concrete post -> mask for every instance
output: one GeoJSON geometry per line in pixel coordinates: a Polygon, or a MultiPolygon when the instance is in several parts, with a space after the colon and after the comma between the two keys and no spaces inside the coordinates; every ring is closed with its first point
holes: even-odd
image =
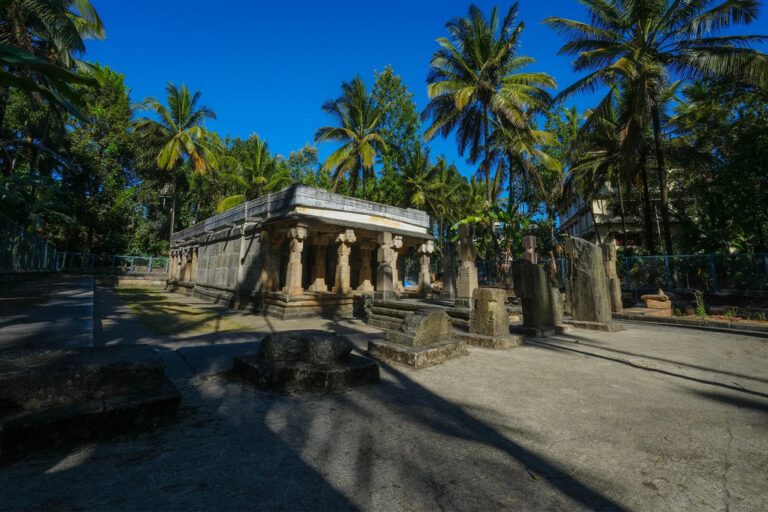
{"type": "Polygon", "coordinates": [[[304,241],[307,234],[307,227],[304,225],[299,225],[288,230],[288,237],[290,242],[288,263],[287,263],[284,293],[291,295],[301,295],[305,292],[302,286],[302,260],[301,262],[304,241]]]}
{"type": "Polygon", "coordinates": [[[431,289],[430,260],[430,254],[432,254],[434,250],[434,242],[430,240],[419,246],[418,251],[420,268],[418,278],[418,287],[419,293],[429,293],[431,289]]]}
{"type": "Polygon", "coordinates": [[[341,293],[343,294],[351,292],[350,277],[350,273],[349,256],[351,252],[351,246],[356,240],[356,236],[353,230],[349,229],[335,237],[338,245],[337,253],[338,257],[336,268],[335,281],[333,289],[333,293],[341,293]]]}
{"type": "Polygon", "coordinates": [[[328,291],[328,287],[326,282],[327,260],[326,255],[327,245],[331,240],[327,237],[323,236],[319,237],[311,236],[314,256],[314,261],[312,273],[313,281],[309,287],[309,291],[323,293],[328,291]]]}
{"type": "Polygon", "coordinates": [[[372,250],[376,248],[375,242],[367,241],[360,244],[360,250],[361,264],[359,278],[360,283],[357,288],[357,290],[365,292],[371,292],[375,289],[372,283],[371,255],[372,250]]]}
{"type": "Polygon", "coordinates": [[[460,264],[459,273],[457,280],[457,298],[455,303],[457,307],[470,307],[472,298],[472,293],[478,286],[478,279],[475,261],[477,255],[474,243],[474,226],[470,224],[459,224],[459,243],[458,248],[460,264]]]}

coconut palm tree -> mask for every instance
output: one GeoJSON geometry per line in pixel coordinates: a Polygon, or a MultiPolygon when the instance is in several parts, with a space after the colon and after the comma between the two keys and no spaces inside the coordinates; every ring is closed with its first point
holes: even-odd
{"type": "Polygon", "coordinates": [[[362,79],[357,77],[350,82],[342,83],[342,95],[335,100],[328,100],[321,109],[335,119],[339,126],[328,126],[319,128],[315,134],[315,142],[339,142],[343,144],[327,158],[323,166],[324,170],[333,172],[334,192],[345,175],[349,177],[353,193],[357,192],[358,180],[362,180],[363,198],[367,198],[366,180],[374,175],[373,167],[377,152],[386,151],[388,147],[378,132],[379,122],[388,105],[377,105],[362,79]]]}
{"type": "Polygon", "coordinates": [[[267,141],[262,139],[257,135],[253,135],[245,141],[237,140],[232,149],[232,155],[221,160],[223,169],[221,173],[223,179],[239,193],[231,195],[220,201],[217,207],[218,212],[224,211],[246,201],[260,197],[265,194],[277,191],[293,182],[288,168],[276,157],[270,154],[267,141]]]}
{"type": "Polygon", "coordinates": [[[446,24],[450,37],[437,39],[440,48],[432,57],[427,90],[430,101],[422,115],[423,120],[431,120],[431,125],[424,134],[427,142],[438,134],[445,137],[455,131],[458,149],[461,154],[468,148],[471,162],[476,162],[485,147],[485,157],[481,164],[481,173],[484,177],[486,186],[486,200],[490,203],[493,199],[490,171],[490,135],[493,117],[521,128],[529,122],[525,112],[546,107],[550,99],[545,89],[556,86],[554,79],[545,73],[527,73],[520,70],[535,62],[531,57],[518,55],[519,38],[524,26],[522,22],[515,24],[519,8],[515,2],[502,19],[496,7],[488,19],[476,5],[470,6],[467,18],[454,18],[446,24]]]}
{"type": "MultiPolygon", "coordinates": [[[[630,82],[628,89],[633,92],[634,114],[638,125],[632,138],[639,138],[648,125],[652,127],[661,199],[665,251],[670,254],[672,249],[669,215],[667,183],[662,137],[660,97],[667,81],[675,75],[683,79],[695,79],[709,77],[727,77],[762,87],[768,86],[768,56],[750,47],[766,40],[766,35],[723,35],[723,31],[735,25],[752,23],[759,14],[760,2],[756,0],[605,0],[586,0],[582,2],[589,14],[590,22],[583,22],[552,16],[542,21],[569,39],[559,52],[574,55],[573,68],[577,71],[589,71],[586,75],[560,93],[561,98],[582,91],[593,92],[602,86],[615,87],[622,81],[630,82]]],[[[641,146],[639,167],[644,168],[645,148],[641,146]]]]}
{"type": "Polygon", "coordinates": [[[167,98],[167,107],[154,98],[148,97],[140,104],[135,106],[135,110],[150,112],[156,118],[142,117],[134,121],[134,130],[149,146],[149,151],[159,168],[170,173],[171,218],[170,235],[173,236],[175,217],[175,196],[178,173],[183,163],[189,160],[195,171],[202,174],[216,167],[217,161],[218,139],[205,129],[204,122],[208,119],[216,119],[215,113],[206,106],[198,106],[201,95],[200,91],[192,94],[185,84],[178,88],[170,81],[166,86],[167,98]]]}

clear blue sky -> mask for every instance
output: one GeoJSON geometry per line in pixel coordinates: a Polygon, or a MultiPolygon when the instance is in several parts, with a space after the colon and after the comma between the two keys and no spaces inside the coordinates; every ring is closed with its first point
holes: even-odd
{"type": "MultiPolygon", "coordinates": [[[[437,47],[435,39],[446,35],[445,22],[455,16],[466,16],[470,1],[392,0],[378,2],[324,1],[280,1],[222,0],[215,2],[196,0],[91,0],[105,23],[108,38],[102,41],[88,41],[87,59],[105,64],[124,74],[134,102],[151,95],[164,100],[164,85],[169,81],[202,91],[202,102],[215,110],[218,118],[207,125],[221,134],[246,137],[254,132],[267,139],[272,151],[285,156],[312,140],[315,129],[331,123],[320,107],[325,100],[339,96],[341,82],[359,75],[372,87],[374,70],[382,71],[388,64],[404,79],[420,110],[427,104],[425,81],[431,57],[437,47]]],[[[525,22],[521,53],[535,58],[537,63],[528,69],[549,72],[563,88],[579,77],[570,70],[570,57],[556,55],[564,40],[539,22],[552,15],[585,20],[581,6],[574,0],[522,0],[519,19],[525,22]]],[[[432,155],[444,154],[468,175],[475,171],[457,152],[453,138],[432,140],[432,155]]],[[[766,13],[752,26],[739,30],[743,33],[768,33],[766,13]]],[[[580,111],[592,105],[593,98],[577,97],[572,102],[580,111]]],[[[480,1],[476,3],[489,15],[495,2],[480,1]]],[[[333,146],[323,144],[319,146],[321,159],[333,151],[333,146]]],[[[499,3],[499,8],[505,12],[511,3],[499,3]]]]}

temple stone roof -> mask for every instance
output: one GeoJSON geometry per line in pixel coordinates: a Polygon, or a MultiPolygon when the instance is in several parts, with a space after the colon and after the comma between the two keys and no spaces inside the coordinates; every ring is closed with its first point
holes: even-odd
{"type": "Polygon", "coordinates": [[[359,228],[375,231],[384,231],[420,239],[433,239],[426,230],[429,226],[429,216],[423,211],[409,208],[405,209],[349,197],[329,192],[324,189],[297,184],[286,188],[278,192],[243,203],[185,229],[174,233],[172,242],[180,242],[227,227],[253,221],[266,224],[286,219],[292,219],[336,225],[349,228],[359,228]]]}

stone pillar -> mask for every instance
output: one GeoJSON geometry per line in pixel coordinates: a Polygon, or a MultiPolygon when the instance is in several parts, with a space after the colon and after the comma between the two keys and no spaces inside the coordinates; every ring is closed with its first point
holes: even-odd
{"type": "Polygon", "coordinates": [[[289,253],[289,257],[286,270],[286,275],[285,286],[283,292],[289,295],[301,295],[305,292],[302,286],[302,254],[304,242],[307,234],[307,227],[303,225],[299,225],[288,230],[288,237],[290,241],[289,253]]]}
{"type": "Polygon", "coordinates": [[[372,271],[370,263],[372,250],[376,248],[376,243],[371,241],[365,241],[360,244],[360,250],[361,264],[359,278],[359,283],[357,290],[364,292],[370,292],[374,291],[374,287],[372,283],[372,271]]]}
{"type": "Polygon", "coordinates": [[[457,298],[454,304],[458,307],[470,307],[472,298],[473,291],[478,287],[478,279],[475,261],[477,255],[474,243],[474,226],[471,224],[459,224],[459,243],[458,248],[460,264],[457,282],[457,298]]]}
{"type": "Polygon", "coordinates": [[[191,282],[192,270],[192,248],[187,248],[185,251],[183,261],[184,262],[183,267],[183,281],[187,282],[191,282]]]}
{"type": "Polygon", "coordinates": [[[393,236],[392,240],[393,260],[392,266],[393,272],[393,287],[395,292],[401,293],[405,291],[403,282],[404,276],[400,276],[398,265],[399,252],[403,247],[403,241],[402,236],[393,236]]]}
{"type": "Polygon", "coordinates": [[[198,252],[199,248],[195,246],[192,250],[192,262],[191,271],[190,282],[197,282],[198,278],[198,252]]]}
{"type": "Polygon", "coordinates": [[[538,264],[538,257],[536,251],[536,237],[529,235],[523,237],[522,241],[523,251],[522,259],[526,260],[534,264],[538,264]]]}
{"type": "Polygon", "coordinates": [[[455,245],[451,242],[444,243],[443,252],[443,287],[440,295],[440,299],[453,301],[456,297],[456,274],[455,245]]]}
{"type": "Polygon", "coordinates": [[[327,245],[330,241],[330,238],[326,236],[311,237],[314,256],[314,262],[312,272],[312,277],[313,281],[309,287],[309,291],[316,292],[328,292],[328,287],[326,283],[326,274],[327,266],[326,255],[327,245]]]}
{"type": "Polygon", "coordinates": [[[602,252],[603,260],[611,302],[611,311],[615,313],[622,312],[623,307],[620,282],[618,277],[616,268],[617,258],[617,249],[613,240],[609,242],[600,244],[602,252]]]}
{"type": "Polygon", "coordinates": [[[602,257],[602,252],[596,245],[577,237],[567,237],[565,245],[565,252],[568,259],[569,271],[566,286],[566,294],[569,301],[574,325],[580,322],[588,327],[595,324],[607,324],[611,322],[611,305],[602,257]]]}
{"type": "Polygon", "coordinates": [[[375,290],[375,297],[378,299],[390,299],[395,296],[394,289],[394,281],[396,273],[395,254],[392,247],[393,241],[393,234],[386,232],[381,232],[378,234],[377,267],[377,280],[375,290]]]}
{"type": "Polygon", "coordinates": [[[280,277],[279,275],[281,246],[285,235],[281,232],[277,232],[261,231],[261,240],[263,255],[263,265],[261,271],[259,290],[263,292],[270,292],[277,291],[279,287],[280,277]]]}
{"type": "Polygon", "coordinates": [[[335,237],[338,245],[337,254],[337,262],[334,286],[332,292],[344,294],[351,292],[350,277],[350,273],[349,256],[351,252],[351,245],[357,240],[353,230],[349,229],[335,237]]]}
{"type": "Polygon", "coordinates": [[[418,278],[418,289],[420,293],[428,294],[431,290],[430,259],[430,254],[432,254],[434,250],[434,242],[431,240],[425,242],[418,247],[418,251],[420,268],[418,278]]]}

